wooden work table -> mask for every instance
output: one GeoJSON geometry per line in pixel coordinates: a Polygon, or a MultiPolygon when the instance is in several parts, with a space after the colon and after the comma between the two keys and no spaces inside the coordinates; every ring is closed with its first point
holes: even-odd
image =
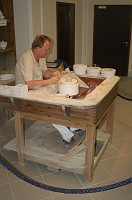
{"type": "Polygon", "coordinates": [[[15,121],[16,135],[18,158],[20,164],[24,163],[24,160],[30,160],[44,164],[51,168],[54,166],[55,169],[63,169],[69,171],[78,173],[84,176],[85,181],[91,181],[93,177],[94,171],[100,159],[103,152],[112,138],[113,118],[113,102],[117,95],[119,77],[115,76],[114,77],[103,80],[103,82],[94,89],[91,93],[86,95],[83,99],[73,99],[49,95],[34,93],[30,92],[22,96],[16,96],[12,94],[8,95],[0,95],[0,101],[5,105],[14,110],[15,121]],[[86,137],[84,141],[78,146],[73,147],[66,155],[58,154],[54,152],[50,151],[45,148],[35,148],[29,147],[25,145],[24,128],[24,119],[40,120],[52,123],[64,125],[68,127],[74,127],[84,129],[86,130],[86,137]],[[97,140],[103,141],[103,145],[97,156],[95,156],[95,146],[97,140]],[[106,117],[106,122],[105,131],[102,131],[99,129],[101,121],[106,117]]]}
{"type": "MultiPolygon", "coordinates": [[[[0,124],[10,119],[13,115],[12,111],[10,112],[11,111],[5,108],[7,107],[3,107],[0,102],[0,124]]],[[[14,85],[15,83],[15,78],[10,78],[12,79],[8,79],[6,80],[0,79],[0,85],[14,85]]]]}

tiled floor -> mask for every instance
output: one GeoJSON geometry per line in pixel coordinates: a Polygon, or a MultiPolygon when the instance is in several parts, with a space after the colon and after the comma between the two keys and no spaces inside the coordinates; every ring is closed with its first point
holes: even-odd
{"type": "MultiPolygon", "coordinates": [[[[15,137],[14,122],[13,120],[0,126],[0,153],[9,161],[27,175],[35,179],[36,180],[49,185],[65,188],[82,188],[97,187],[107,185],[121,181],[126,179],[132,176],[132,102],[117,97],[115,101],[115,110],[114,133],[111,147],[110,145],[109,145],[97,167],[95,171],[94,177],[92,183],[84,183],[82,176],[77,174],[64,171],[54,172],[47,170],[46,166],[33,162],[27,161],[26,166],[19,166],[17,162],[17,157],[16,153],[11,151],[7,151],[3,149],[3,145],[15,137]]],[[[127,185],[122,187],[104,192],[88,194],[73,194],[75,195],[67,194],[57,193],[44,190],[33,186],[19,179],[14,175],[7,170],[0,164],[0,200],[42,200],[46,199],[49,200],[63,200],[67,199],[76,200],[115,200],[119,199],[122,200],[132,200],[132,184],[127,185]]]]}

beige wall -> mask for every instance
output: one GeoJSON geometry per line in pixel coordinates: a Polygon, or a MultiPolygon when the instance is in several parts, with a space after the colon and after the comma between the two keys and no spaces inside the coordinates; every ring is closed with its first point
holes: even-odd
{"type": "Polygon", "coordinates": [[[32,22],[33,26],[32,35],[33,33],[32,37],[35,38],[36,35],[40,35],[42,31],[42,23],[43,19],[41,15],[41,0],[37,0],[36,2],[36,0],[32,0],[32,22]]]}
{"type": "Polygon", "coordinates": [[[93,0],[83,0],[83,18],[82,22],[83,20],[82,26],[83,24],[82,29],[82,62],[88,65],[92,65],[92,59],[93,55],[92,57],[93,49],[93,31],[94,15],[94,7],[93,0]]]}
{"type": "Polygon", "coordinates": [[[29,48],[31,43],[32,28],[31,13],[30,15],[32,7],[31,6],[31,0],[22,0],[24,1],[18,0],[13,0],[14,8],[14,13],[15,29],[16,47],[16,54],[17,58],[25,51],[29,48]]]}

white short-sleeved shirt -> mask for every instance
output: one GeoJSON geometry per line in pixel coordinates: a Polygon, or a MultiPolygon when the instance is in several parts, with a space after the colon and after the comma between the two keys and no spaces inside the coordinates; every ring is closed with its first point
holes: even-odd
{"type": "Polygon", "coordinates": [[[41,58],[39,59],[39,63],[37,62],[36,61],[33,55],[33,53],[31,49],[30,49],[26,51],[18,60],[16,64],[15,73],[16,81],[15,79],[16,84],[25,84],[25,81],[36,80],[43,80],[42,71],[43,70],[47,70],[47,68],[45,58],[41,58]]]}

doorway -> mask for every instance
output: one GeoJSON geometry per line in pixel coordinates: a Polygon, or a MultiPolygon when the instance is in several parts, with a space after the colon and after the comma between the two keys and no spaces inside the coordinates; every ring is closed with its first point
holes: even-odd
{"type": "Polygon", "coordinates": [[[58,2],[57,1],[56,6],[57,12],[56,10],[57,16],[57,59],[62,59],[70,66],[72,66],[74,64],[75,52],[75,4],[58,2]]]}
{"type": "Polygon", "coordinates": [[[132,18],[131,15],[132,6],[123,6],[125,5],[118,6],[112,5],[102,6],[98,6],[98,5],[94,7],[95,16],[94,14],[94,30],[93,51],[93,64],[97,64],[98,65],[102,68],[106,67],[115,68],[116,70],[116,75],[121,76],[127,76],[128,72],[129,56],[130,45],[131,27],[132,18]]]}

